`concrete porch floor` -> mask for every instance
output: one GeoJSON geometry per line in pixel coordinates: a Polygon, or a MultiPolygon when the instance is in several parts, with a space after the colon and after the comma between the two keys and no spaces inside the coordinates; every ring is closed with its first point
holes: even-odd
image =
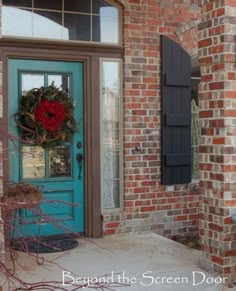
{"type": "MultiPolygon", "coordinates": [[[[222,278],[213,275],[204,271],[198,267],[198,263],[201,252],[189,248],[160,236],[154,233],[142,233],[140,234],[125,234],[105,237],[100,239],[95,239],[79,238],[79,247],[65,253],[43,254],[46,260],[50,261],[54,261],[57,265],[46,262],[41,266],[37,265],[36,262],[23,253],[19,253],[19,261],[24,267],[24,272],[17,264],[17,272],[18,276],[32,282],[57,280],[63,284],[63,271],[72,273],[64,273],[64,279],[69,281],[68,285],[74,282],[73,286],[63,286],[67,290],[71,290],[77,286],[76,279],[80,281],[84,279],[77,278],[94,278],[95,282],[99,277],[102,282],[107,274],[106,280],[115,281],[122,283],[130,283],[130,286],[114,287],[108,290],[140,291],[138,290],[163,291],[167,290],[174,291],[221,291],[230,290],[235,291],[236,287],[230,288],[225,287],[221,282],[222,278]]],[[[87,287],[80,290],[95,290],[87,287]]],[[[8,287],[5,287],[4,291],[12,290],[8,287]]]]}

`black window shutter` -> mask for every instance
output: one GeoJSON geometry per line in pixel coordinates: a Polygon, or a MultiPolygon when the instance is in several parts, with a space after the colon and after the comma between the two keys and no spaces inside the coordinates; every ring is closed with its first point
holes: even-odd
{"type": "Polygon", "coordinates": [[[191,59],[187,52],[179,45],[170,39],[162,35],[161,40],[161,44],[162,56],[161,54],[162,65],[161,75],[162,81],[162,117],[161,160],[161,179],[163,185],[169,185],[186,183],[191,182],[191,59]]]}

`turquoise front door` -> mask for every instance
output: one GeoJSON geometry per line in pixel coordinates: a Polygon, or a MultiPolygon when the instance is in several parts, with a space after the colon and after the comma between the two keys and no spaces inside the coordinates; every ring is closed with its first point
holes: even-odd
{"type": "Polygon", "coordinates": [[[83,63],[77,62],[51,61],[16,59],[10,59],[8,63],[9,129],[10,133],[18,138],[15,145],[10,144],[10,180],[15,183],[30,183],[42,189],[43,195],[43,201],[40,205],[40,211],[43,215],[37,215],[35,211],[31,211],[28,209],[20,209],[16,216],[16,230],[13,235],[28,237],[34,235],[39,236],[61,234],[65,232],[84,232],[84,168],[83,161],[78,162],[78,156],[83,157],[84,153],[83,122],[83,63]],[[62,85],[64,89],[68,89],[74,104],[74,114],[78,124],[78,132],[74,133],[71,142],[65,142],[57,146],[47,145],[46,147],[38,146],[21,141],[21,132],[15,123],[14,116],[19,111],[22,94],[34,88],[46,87],[52,84],[52,81],[58,89],[62,85]]]}

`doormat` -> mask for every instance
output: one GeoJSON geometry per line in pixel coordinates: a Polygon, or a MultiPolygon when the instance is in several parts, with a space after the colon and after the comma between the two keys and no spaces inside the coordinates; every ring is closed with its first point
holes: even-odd
{"type": "Polygon", "coordinates": [[[40,237],[37,239],[32,240],[28,239],[22,240],[24,239],[13,241],[12,246],[14,249],[22,252],[39,253],[50,253],[61,252],[69,250],[76,248],[79,244],[79,242],[75,239],[68,236],[63,235],[65,236],[58,235],[60,236],[40,237]]]}

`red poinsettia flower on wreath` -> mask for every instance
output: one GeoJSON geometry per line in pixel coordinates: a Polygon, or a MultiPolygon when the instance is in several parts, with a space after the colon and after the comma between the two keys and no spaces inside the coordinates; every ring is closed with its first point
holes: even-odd
{"type": "Polygon", "coordinates": [[[65,119],[65,111],[63,106],[60,102],[56,100],[52,101],[42,100],[39,104],[38,108],[34,110],[35,116],[35,120],[40,121],[45,129],[50,132],[56,131],[64,121],[65,119]]]}

